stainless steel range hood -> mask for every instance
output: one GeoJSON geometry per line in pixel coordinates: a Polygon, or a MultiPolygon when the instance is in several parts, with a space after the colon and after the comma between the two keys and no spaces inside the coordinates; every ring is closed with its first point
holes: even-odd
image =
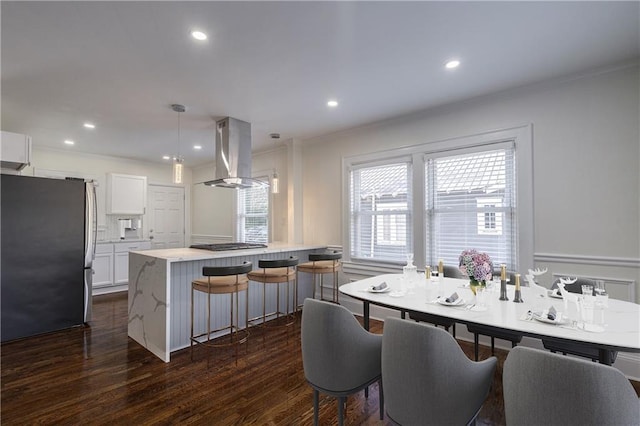
{"type": "Polygon", "coordinates": [[[269,183],[251,178],[252,170],[251,164],[252,160],[251,153],[251,124],[231,117],[227,117],[216,122],[216,159],[215,180],[204,182],[205,185],[232,188],[248,188],[256,185],[265,186],[269,183]]]}

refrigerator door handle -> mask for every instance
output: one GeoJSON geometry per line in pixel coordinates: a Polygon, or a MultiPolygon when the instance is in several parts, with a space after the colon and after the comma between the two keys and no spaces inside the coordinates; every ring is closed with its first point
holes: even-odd
{"type": "Polygon", "coordinates": [[[84,292],[84,322],[86,323],[92,319],[92,289],[93,271],[92,266],[95,255],[97,232],[97,200],[94,182],[86,182],[85,185],[85,262],[84,292]]]}

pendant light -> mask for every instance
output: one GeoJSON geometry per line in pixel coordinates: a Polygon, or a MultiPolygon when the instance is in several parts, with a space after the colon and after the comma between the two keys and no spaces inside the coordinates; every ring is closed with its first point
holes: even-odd
{"type": "Polygon", "coordinates": [[[185,105],[176,104],[171,105],[172,110],[178,113],[178,146],[177,155],[173,157],[173,184],[183,184],[183,166],[184,160],[180,154],[180,138],[181,134],[180,119],[180,114],[186,111],[185,105]]]}
{"type": "Polygon", "coordinates": [[[272,194],[278,194],[279,192],[279,180],[278,176],[277,171],[274,170],[274,171],[271,184],[271,190],[272,194]]]}
{"type": "MultiPolygon", "coordinates": [[[[279,180],[277,172],[277,169],[274,168],[273,177],[272,175],[271,184],[271,193],[274,194],[278,194],[279,192],[279,180]]],[[[280,134],[278,133],[270,133],[270,138],[276,141],[280,138],[280,134]]],[[[275,142],[274,143],[274,147],[277,147],[277,143],[275,142]]],[[[274,156],[276,153],[274,149],[274,151],[274,156]]]]}

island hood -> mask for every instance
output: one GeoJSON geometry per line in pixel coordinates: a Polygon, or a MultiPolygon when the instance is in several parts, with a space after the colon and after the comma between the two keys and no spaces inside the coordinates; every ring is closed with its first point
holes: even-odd
{"type": "Polygon", "coordinates": [[[227,117],[216,122],[216,127],[215,150],[216,158],[215,179],[210,181],[204,182],[205,185],[232,188],[248,188],[256,185],[265,186],[269,184],[263,181],[251,178],[252,170],[251,164],[252,160],[251,153],[251,124],[231,117],[227,117]]]}

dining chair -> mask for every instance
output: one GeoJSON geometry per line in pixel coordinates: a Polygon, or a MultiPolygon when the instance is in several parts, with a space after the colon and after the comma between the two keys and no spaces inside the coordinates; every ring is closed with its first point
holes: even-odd
{"type": "Polygon", "coordinates": [[[386,318],[382,342],[382,381],[384,385],[386,415],[397,424],[409,426],[416,425],[468,424],[474,421],[489,392],[497,362],[495,356],[480,362],[470,361],[453,337],[444,330],[428,325],[395,318],[386,318]]]}
{"type": "Polygon", "coordinates": [[[503,384],[506,424],[512,425],[640,425],[640,401],[628,379],[616,368],[591,362],[577,358],[567,357],[536,349],[519,346],[509,352],[503,368],[503,384]]]}
{"type": "Polygon", "coordinates": [[[366,388],[374,382],[378,382],[379,393],[380,419],[384,416],[384,402],[381,378],[381,354],[382,336],[366,331],[347,308],[334,303],[307,298],[304,302],[302,314],[301,337],[303,367],[306,380],[313,389],[314,425],[318,425],[319,397],[320,392],[337,397],[338,403],[338,419],[339,425],[343,424],[346,397],[366,388]]]}
{"type": "MultiPolygon", "coordinates": [[[[600,350],[590,345],[586,345],[571,341],[549,337],[542,339],[544,348],[554,353],[559,352],[565,355],[569,354],[590,359],[594,362],[600,360],[600,350]]],[[[582,285],[592,285],[595,289],[595,280],[579,277],[576,282],[563,285],[566,290],[571,293],[582,294],[582,285]]],[[[610,356],[612,363],[617,358],[617,351],[610,351],[610,356]]],[[[551,290],[558,288],[559,278],[552,283],[551,290]]]]}

